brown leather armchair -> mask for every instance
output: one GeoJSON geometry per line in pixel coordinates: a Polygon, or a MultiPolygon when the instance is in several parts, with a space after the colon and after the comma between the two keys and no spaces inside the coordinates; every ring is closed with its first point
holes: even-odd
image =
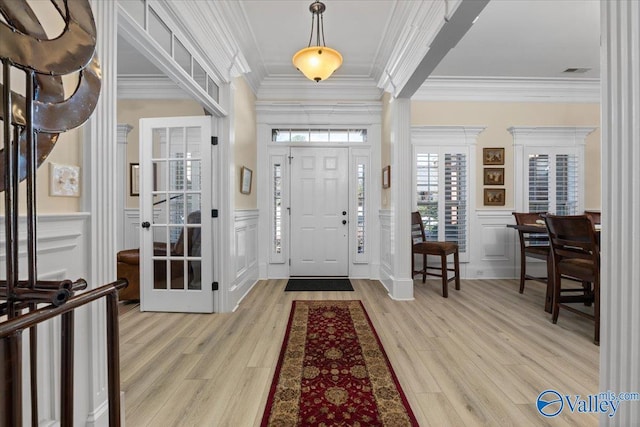
{"type": "MultiPolygon", "coordinates": [[[[129,286],[119,291],[119,300],[140,300],[140,249],[136,248],[119,251],[117,255],[117,277],[127,279],[129,286]]],[[[172,289],[182,289],[184,285],[184,260],[171,261],[171,278],[169,285],[172,289]]],[[[200,228],[187,228],[187,244],[189,256],[200,256],[200,228]]],[[[166,285],[166,264],[164,260],[154,261],[154,273],[155,287],[162,288],[166,285]]],[[[184,229],[174,245],[170,245],[170,256],[183,256],[185,247],[184,229]]],[[[163,242],[154,242],[153,248],[155,256],[165,256],[167,252],[167,244],[163,242]]],[[[187,220],[188,224],[200,224],[200,211],[196,211],[189,214],[187,220]]],[[[193,272],[188,262],[188,269],[188,283],[192,282],[193,272]]]]}

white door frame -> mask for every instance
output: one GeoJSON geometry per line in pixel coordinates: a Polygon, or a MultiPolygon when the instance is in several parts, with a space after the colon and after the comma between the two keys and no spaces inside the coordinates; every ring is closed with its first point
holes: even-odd
{"type": "MultiPolygon", "coordinates": [[[[163,169],[168,178],[170,160],[164,169],[159,167],[156,173],[154,160],[170,158],[169,153],[159,153],[156,157],[152,153],[153,136],[152,129],[188,128],[198,128],[200,132],[200,152],[196,159],[199,163],[200,186],[194,188],[193,195],[199,197],[199,219],[194,218],[194,228],[187,226],[187,211],[183,211],[185,228],[182,228],[184,251],[176,252],[183,255],[174,255],[168,236],[158,241],[166,242],[166,256],[181,257],[175,261],[165,261],[174,269],[188,259],[189,264],[184,263],[181,281],[185,280],[187,268],[190,272],[192,265],[196,272],[201,271],[199,289],[188,287],[173,289],[156,289],[152,283],[154,278],[155,236],[154,225],[140,229],[140,264],[141,302],[140,307],[142,311],[162,311],[210,313],[214,311],[213,274],[213,223],[210,213],[213,202],[211,188],[214,184],[213,173],[215,169],[212,162],[211,138],[212,134],[210,117],[205,116],[146,118],[140,120],[140,218],[142,222],[155,223],[155,210],[152,193],[154,189],[152,184],[157,181],[166,201],[165,210],[169,207],[169,201],[172,197],[170,182],[163,183],[163,169]],[[197,254],[189,253],[189,229],[198,231],[200,247],[197,254]]],[[[177,189],[172,193],[182,195],[186,201],[189,196],[186,185],[187,169],[185,173],[185,186],[183,190],[177,189]]],[[[172,221],[167,217],[157,230],[170,229],[172,221]]],[[[184,156],[174,156],[181,160],[184,156]]]]}
{"type": "MultiPolygon", "coordinates": [[[[357,104],[337,104],[291,103],[286,105],[276,102],[258,101],[256,105],[258,129],[257,135],[258,155],[257,181],[259,218],[259,243],[258,258],[260,278],[289,278],[288,254],[288,243],[278,254],[273,251],[273,228],[271,211],[273,207],[272,176],[274,162],[285,165],[283,179],[288,179],[288,147],[298,145],[310,146],[310,144],[288,144],[272,141],[272,129],[287,128],[299,129],[304,128],[330,129],[343,128],[355,129],[360,128],[367,129],[367,143],[335,145],[349,148],[350,178],[354,158],[367,157],[369,164],[369,186],[367,190],[367,202],[366,231],[368,238],[366,258],[362,257],[356,262],[352,250],[350,254],[349,276],[354,277],[376,279],[380,278],[380,211],[381,201],[380,158],[382,105],[380,101],[357,104]]],[[[281,225],[288,231],[288,217],[285,210],[281,225]]],[[[289,206],[288,194],[283,194],[283,206],[289,206]]],[[[350,216],[354,215],[352,195],[350,193],[350,216]]],[[[350,242],[353,242],[353,233],[350,229],[350,242]]],[[[284,241],[288,241],[288,235],[283,237],[284,241]]],[[[332,144],[321,144],[327,146],[332,144]]]]}

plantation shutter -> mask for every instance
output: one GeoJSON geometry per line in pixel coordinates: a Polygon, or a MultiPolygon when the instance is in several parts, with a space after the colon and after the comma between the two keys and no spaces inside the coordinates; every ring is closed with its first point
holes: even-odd
{"type": "Polygon", "coordinates": [[[528,177],[529,183],[529,212],[550,212],[549,193],[549,155],[543,154],[534,154],[529,156],[529,173],[528,177]]]}
{"type": "Polygon", "coordinates": [[[430,241],[452,241],[458,243],[460,253],[466,252],[468,228],[468,192],[467,153],[448,153],[444,150],[436,150],[428,152],[417,152],[415,157],[416,167],[416,176],[417,206],[423,220],[426,239],[430,241]]]}
{"type": "Polygon", "coordinates": [[[450,241],[457,242],[459,247],[459,252],[466,252],[467,218],[467,156],[464,154],[445,154],[444,208],[445,212],[444,218],[445,240],[450,241]]]}
{"type": "Polygon", "coordinates": [[[577,154],[571,153],[563,153],[553,154],[528,154],[528,211],[533,212],[550,212],[559,215],[574,215],[578,213],[579,199],[579,158],[577,154]]]}
{"type": "Polygon", "coordinates": [[[429,241],[438,241],[438,201],[439,197],[438,168],[438,154],[432,153],[418,153],[416,157],[417,206],[423,221],[426,239],[429,241]]]}
{"type": "Polygon", "coordinates": [[[576,215],[578,212],[578,199],[579,195],[578,184],[578,156],[574,154],[558,154],[556,158],[556,215],[576,215]]]}

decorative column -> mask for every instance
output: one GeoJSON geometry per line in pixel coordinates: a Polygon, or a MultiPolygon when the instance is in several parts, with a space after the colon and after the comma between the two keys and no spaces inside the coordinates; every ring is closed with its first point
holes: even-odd
{"type": "MultiPolygon", "coordinates": [[[[640,246],[638,239],[640,230],[640,123],[640,3],[635,1],[601,1],[601,58],[602,192],[601,296],[600,391],[627,392],[640,392],[640,294],[638,286],[640,282],[640,246]]],[[[605,414],[600,415],[600,426],[625,426],[636,425],[640,419],[640,401],[621,402],[615,417],[609,417],[605,414]]]]}
{"type": "Polygon", "coordinates": [[[117,143],[116,188],[120,189],[117,193],[116,215],[117,221],[117,233],[116,250],[119,251],[125,248],[125,215],[126,195],[130,193],[127,184],[127,178],[129,175],[129,171],[127,167],[127,135],[132,130],[132,126],[125,124],[117,124],[117,143]]]}
{"type": "Polygon", "coordinates": [[[398,300],[413,300],[413,280],[411,276],[411,232],[410,217],[412,198],[412,154],[410,116],[411,110],[410,99],[399,98],[390,103],[391,113],[391,246],[390,250],[392,273],[392,285],[390,291],[391,298],[398,300]]]}
{"type": "MultiPolygon", "coordinates": [[[[94,114],[84,127],[84,173],[83,208],[91,213],[88,229],[90,251],[88,256],[90,264],[88,282],[90,288],[95,288],[112,281],[116,279],[116,194],[122,190],[116,186],[116,151],[117,55],[117,2],[113,1],[91,0],[97,31],[97,43],[96,48],[102,68],[102,89],[94,114]]],[[[86,394],[82,399],[87,399],[88,413],[86,426],[106,425],[108,416],[106,365],[106,314],[104,304],[93,304],[87,309],[86,342],[88,378],[82,388],[87,387],[86,394]]],[[[85,320],[77,319],[76,325],[85,320]]]]}

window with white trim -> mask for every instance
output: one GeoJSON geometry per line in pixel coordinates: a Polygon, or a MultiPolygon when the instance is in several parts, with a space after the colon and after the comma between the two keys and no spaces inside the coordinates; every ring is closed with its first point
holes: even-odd
{"type": "Polygon", "coordinates": [[[415,192],[414,207],[421,214],[425,230],[426,239],[432,241],[452,241],[458,244],[461,261],[467,261],[469,256],[468,250],[470,246],[470,205],[473,195],[470,179],[474,172],[475,147],[477,136],[485,127],[441,126],[412,126],[413,162],[413,175],[415,192]]]}
{"type": "Polygon", "coordinates": [[[578,215],[584,210],[584,157],[586,137],[594,128],[560,127],[513,127],[509,129],[514,138],[514,152],[516,189],[516,210],[527,212],[547,212],[558,215],[578,215]]]}
{"type": "Polygon", "coordinates": [[[466,252],[468,229],[468,185],[469,187],[467,169],[468,153],[454,152],[446,147],[440,148],[432,147],[428,148],[416,148],[415,161],[416,193],[417,209],[421,214],[425,230],[426,239],[430,241],[452,241],[458,243],[460,252],[466,252]]]}
{"type": "Polygon", "coordinates": [[[295,129],[279,128],[277,129],[272,129],[272,141],[284,143],[301,143],[305,142],[316,143],[363,143],[367,142],[367,129],[295,129]]]}

